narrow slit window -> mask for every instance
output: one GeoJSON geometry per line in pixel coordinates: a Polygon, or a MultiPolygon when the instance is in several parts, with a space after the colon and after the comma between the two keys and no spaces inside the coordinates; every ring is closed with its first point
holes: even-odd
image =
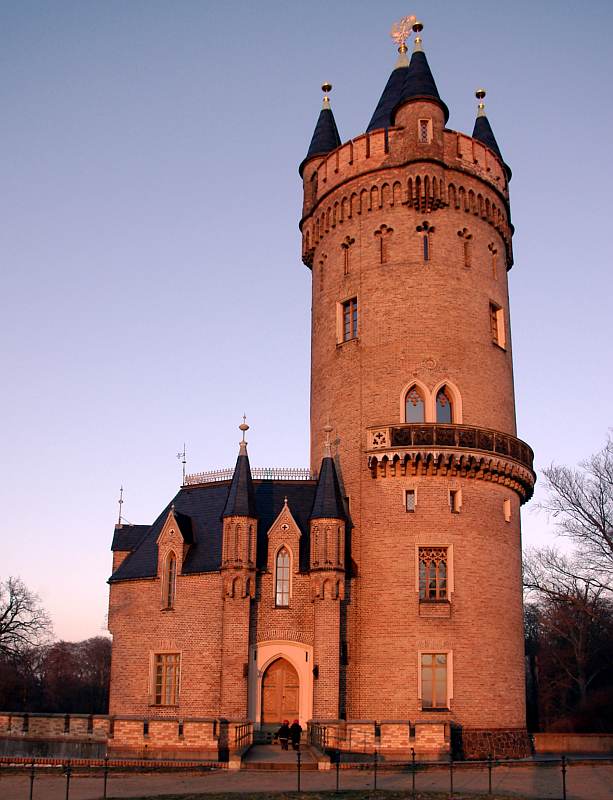
{"type": "Polygon", "coordinates": [[[430,143],[430,119],[419,119],[418,124],[418,139],[419,143],[430,143]]]}
{"type": "Polygon", "coordinates": [[[490,322],[490,326],[492,341],[504,350],[506,348],[504,311],[501,307],[491,301],[489,306],[490,322]]]}
{"type": "Polygon", "coordinates": [[[405,505],[406,511],[411,513],[415,512],[416,504],[416,493],[414,489],[410,489],[405,491],[405,505]]]}
{"type": "Polygon", "coordinates": [[[174,607],[176,588],[177,561],[174,552],[170,552],[167,558],[164,578],[164,607],[167,609],[171,609],[174,607]]]}
{"type": "Polygon", "coordinates": [[[424,261],[430,261],[430,248],[429,237],[427,233],[423,237],[423,257],[424,261]]]}
{"type": "Polygon", "coordinates": [[[462,503],[461,490],[457,489],[451,489],[449,492],[449,497],[450,511],[453,513],[460,513],[462,503]]]}
{"type": "Polygon", "coordinates": [[[342,341],[347,341],[358,337],[358,311],[357,298],[352,298],[342,303],[342,341]]]}
{"type": "Polygon", "coordinates": [[[290,574],[290,560],[289,553],[284,546],[277,555],[276,562],[275,593],[275,605],[278,607],[289,607],[290,574]]]}

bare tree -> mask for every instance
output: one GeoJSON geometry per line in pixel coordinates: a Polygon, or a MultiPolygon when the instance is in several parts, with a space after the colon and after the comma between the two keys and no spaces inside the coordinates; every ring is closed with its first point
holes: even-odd
{"type": "Polygon", "coordinates": [[[573,688],[580,703],[586,703],[588,690],[597,677],[610,668],[611,645],[613,633],[612,603],[608,598],[608,592],[598,579],[593,578],[589,569],[585,569],[579,557],[565,555],[553,548],[527,551],[524,560],[524,585],[538,615],[541,644],[547,647],[547,657],[556,664],[560,677],[565,678],[573,688]]]}
{"type": "Polygon", "coordinates": [[[41,605],[40,599],[35,593],[31,592],[18,577],[10,577],[4,581],[0,583],[0,656],[7,657],[16,657],[25,651],[37,645],[43,644],[50,638],[52,631],[51,621],[41,605]]]}
{"type": "Polygon", "coordinates": [[[581,463],[577,469],[553,465],[543,471],[548,497],[539,506],[557,520],[556,529],[559,534],[569,538],[576,544],[583,568],[592,573],[592,580],[609,590],[613,590],[613,440],[610,435],[604,448],[581,463]]]}

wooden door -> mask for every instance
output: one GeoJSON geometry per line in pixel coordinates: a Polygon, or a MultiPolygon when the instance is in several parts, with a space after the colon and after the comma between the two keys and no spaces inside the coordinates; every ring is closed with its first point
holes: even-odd
{"type": "Polygon", "coordinates": [[[261,720],[262,724],[280,723],[287,718],[290,722],[299,717],[299,680],[295,668],[285,659],[279,658],[268,667],[262,679],[262,699],[261,720]]]}

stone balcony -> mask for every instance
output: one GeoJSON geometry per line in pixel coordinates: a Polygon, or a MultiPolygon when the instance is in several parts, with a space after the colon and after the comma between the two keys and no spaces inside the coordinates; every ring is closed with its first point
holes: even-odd
{"type": "Polygon", "coordinates": [[[493,481],[506,485],[518,492],[523,503],[532,497],[536,477],[533,468],[533,451],[525,442],[511,435],[491,429],[465,425],[425,423],[407,423],[368,427],[366,433],[366,452],[368,456],[368,465],[374,477],[415,475],[447,475],[493,481]]]}

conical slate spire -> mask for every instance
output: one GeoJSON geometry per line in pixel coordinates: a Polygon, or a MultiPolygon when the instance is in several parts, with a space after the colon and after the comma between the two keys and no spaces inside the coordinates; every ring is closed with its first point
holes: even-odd
{"type": "Polygon", "coordinates": [[[323,101],[323,105],[318,118],[307,154],[299,168],[299,173],[301,177],[306,164],[311,158],[324,155],[340,146],[341,142],[333,113],[330,106],[330,101],[327,93],[332,89],[331,84],[325,82],[321,87],[325,93],[323,101]]]}
{"type": "MultiPolygon", "coordinates": [[[[441,99],[425,54],[422,48],[422,39],[417,35],[415,39],[415,48],[412,54],[404,85],[398,102],[391,115],[393,121],[397,109],[408,101],[416,99],[434,100],[443,110],[445,123],[449,120],[449,112],[447,106],[441,99]]],[[[424,26],[418,21],[412,28],[418,35],[424,26]]]]}
{"type": "Polygon", "coordinates": [[[479,89],[475,94],[479,101],[477,117],[475,121],[472,137],[483,143],[493,151],[500,159],[504,167],[507,174],[507,179],[510,179],[512,174],[509,166],[505,163],[499,147],[488,119],[485,112],[485,106],[483,102],[486,93],[484,89],[479,89]]]}
{"type": "Polygon", "coordinates": [[[333,458],[327,453],[322,460],[316,492],[310,517],[311,520],[323,518],[342,519],[346,517],[342,495],[333,458]]]}
{"type": "Polygon", "coordinates": [[[389,127],[392,123],[391,118],[392,112],[400,100],[409,67],[408,59],[406,55],[406,45],[402,45],[399,49],[399,56],[395,67],[390,75],[382,94],[366,130],[366,132],[389,127]]]}
{"type": "Polygon", "coordinates": [[[240,449],[222,517],[236,516],[257,517],[254,489],[247,450],[247,443],[244,438],[245,432],[249,427],[244,421],[239,427],[243,432],[243,438],[240,444],[240,449]]]}

